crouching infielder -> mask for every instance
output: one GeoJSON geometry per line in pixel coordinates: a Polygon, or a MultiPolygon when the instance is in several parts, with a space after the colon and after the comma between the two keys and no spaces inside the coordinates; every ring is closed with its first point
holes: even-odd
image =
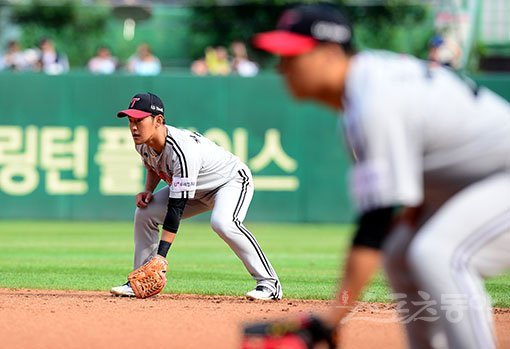
{"type": "Polygon", "coordinates": [[[241,260],[248,271],[256,282],[256,287],[245,295],[249,298],[263,300],[278,300],[282,298],[282,290],[277,274],[252,233],[242,224],[254,193],[253,180],[249,169],[240,159],[198,133],[176,128],[165,124],[164,105],[160,98],[150,92],[134,95],[127,109],[117,113],[118,118],[127,117],[132,136],[147,172],[145,190],[137,195],[134,228],[135,247],[134,256],[134,269],[142,268],[142,270],[131,274],[127,283],[111,289],[111,294],[123,296],[150,296],[160,292],[165,284],[166,256],[178,230],[181,219],[190,217],[212,210],[211,223],[212,229],[224,240],[241,260]],[[153,192],[161,180],[165,181],[168,185],[153,195],[153,192]],[[161,240],[158,232],[162,225],[161,240]]]}

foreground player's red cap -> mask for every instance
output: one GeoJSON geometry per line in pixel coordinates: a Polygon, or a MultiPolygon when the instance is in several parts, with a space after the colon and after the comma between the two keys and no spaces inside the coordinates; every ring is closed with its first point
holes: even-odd
{"type": "Polygon", "coordinates": [[[332,6],[323,4],[316,4],[314,5],[301,5],[285,11],[279,19],[276,30],[255,35],[253,42],[254,46],[258,48],[279,56],[292,56],[302,54],[312,50],[315,46],[321,42],[332,42],[347,46],[351,46],[352,32],[352,28],[346,16],[332,6]]]}
{"type": "Polygon", "coordinates": [[[141,93],[136,95],[132,98],[130,103],[128,109],[120,111],[116,114],[118,118],[127,117],[131,117],[137,119],[141,119],[153,115],[164,115],[164,106],[162,100],[157,96],[151,93],[141,93]]]}

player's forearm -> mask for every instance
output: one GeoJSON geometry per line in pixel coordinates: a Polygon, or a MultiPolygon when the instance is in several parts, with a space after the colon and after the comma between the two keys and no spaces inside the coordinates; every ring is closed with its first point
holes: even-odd
{"type": "Polygon", "coordinates": [[[176,233],[163,229],[162,230],[161,240],[164,241],[171,243],[173,243],[174,239],[175,239],[176,233]]]}
{"type": "Polygon", "coordinates": [[[152,192],[153,192],[159,183],[161,179],[160,178],[157,174],[157,173],[152,170],[148,169],[147,168],[147,173],[145,185],[145,191],[152,192]]]}
{"type": "Polygon", "coordinates": [[[345,268],[344,277],[339,289],[335,307],[331,314],[332,325],[336,325],[340,321],[350,312],[355,302],[365,286],[371,279],[379,264],[380,258],[380,249],[390,230],[393,219],[394,207],[382,207],[364,213],[359,217],[357,230],[354,236],[352,246],[348,256],[345,268]]]}
{"type": "Polygon", "coordinates": [[[167,206],[167,213],[164,220],[161,238],[157,253],[165,258],[174,240],[179,227],[180,222],[187,200],[188,199],[177,199],[169,198],[167,206]]]}
{"type": "Polygon", "coordinates": [[[354,246],[350,251],[347,259],[343,277],[334,306],[329,317],[331,324],[336,326],[353,308],[356,301],[364,288],[371,279],[378,268],[380,261],[380,251],[373,248],[361,246],[354,246]]]}

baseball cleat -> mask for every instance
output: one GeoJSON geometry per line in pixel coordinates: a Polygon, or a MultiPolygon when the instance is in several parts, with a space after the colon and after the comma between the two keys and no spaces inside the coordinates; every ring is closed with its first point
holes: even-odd
{"type": "Polygon", "coordinates": [[[246,297],[251,300],[280,300],[282,299],[282,295],[281,290],[278,295],[275,291],[274,291],[268,287],[262,285],[258,285],[255,289],[246,293],[246,297]]]}
{"type": "Polygon", "coordinates": [[[136,296],[132,288],[131,287],[129,282],[126,282],[126,283],[120,286],[115,287],[111,288],[110,293],[115,296],[132,297],[136,296]]]}

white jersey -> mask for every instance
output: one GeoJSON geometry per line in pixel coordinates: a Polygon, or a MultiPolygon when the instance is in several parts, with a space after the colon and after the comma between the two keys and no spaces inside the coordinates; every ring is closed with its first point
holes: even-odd
{"type": "Polygon", "coordinates": [[[401,205],[406,206],[417,206],[426,202],[436,207],[464,187],[498,172],[510,170],[510,105],[494,93],[484,88],[476,89],[454,73],[442,67],[431,67],[428,63],[409,56],[375,51],[361,53],[354,56],[348,73],[344,98],[344,126],[346,137],[355,161],[351,176],[354,199],[360,211],[364,212],[378,208],[401,205]]]}
{"type": "Polygon", "coordinates": [[[169,198],[200,198],[228,182],[237,176],[237,171],[244,165],[239,158],[214,143],[196,132],[180,129],[167,125],[166,144],[161,154],[157,155],[154,150],[145,144],[137,145],[136,149],[141,156],[145,167],[154,171],[170,186],[169,198]]]}

